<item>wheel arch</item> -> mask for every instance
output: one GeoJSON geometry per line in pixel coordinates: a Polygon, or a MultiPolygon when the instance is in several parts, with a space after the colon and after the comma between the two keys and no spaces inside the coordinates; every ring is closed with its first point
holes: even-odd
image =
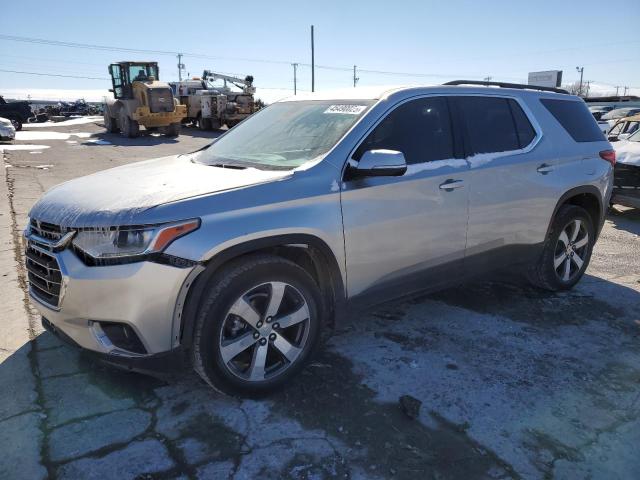
{"type": "Polygon", "coordinates": [[[596,240],[599,235],[601,229],[604,222],[605,214],[605,208],[601,193],[595,186],[590,185],[586,185],[571,189],[564,193],[558,201],[549,222],[547,233],[548,235],[558,211],[563,205],[575,205],[585,209],[591,218],[596,232],[596,240]]]}
{"type": "Polygon", "coordinates": [[[231,262],[237,260],[242,257],[260,253],[269,253],[292,261],[307,271],[319,285],[328,326],[334,327],[335,312],[345,304],[346,300],[345,283],[337,260],[330,247],[321,239],[313,235],[305,234],[284,234],[257,239],[234,245],[218,253],[203,264],[204,270],[192,281],[185,298],[180,319],[180,343],[183,347],[190,348],[192,344],[195,324],[202,297],[206,288],[214,275],[231,262]]]}

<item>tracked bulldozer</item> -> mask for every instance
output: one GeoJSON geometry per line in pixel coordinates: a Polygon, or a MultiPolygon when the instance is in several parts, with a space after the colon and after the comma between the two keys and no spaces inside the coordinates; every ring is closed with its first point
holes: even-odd
{"type": "Polygon", "coordinates": [[[131,138],[137,137],[140,133],[140,126],[144,126],[147,131],[158,131],[168,136],[179,136],[182,120],[187,116],[186,106],[179,104],[168,84],[159,81],[157,62],[142,62],[127,61],[110,64],[109,71],[112,82],[114,98],[106,101],[104,111],[104,120],[106,129],[112,133],[120,131],[124,136],[131,138]]]}

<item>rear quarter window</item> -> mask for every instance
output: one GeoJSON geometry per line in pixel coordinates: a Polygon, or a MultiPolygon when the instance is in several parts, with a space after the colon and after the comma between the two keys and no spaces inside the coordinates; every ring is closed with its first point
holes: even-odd
{"type": "Polygon", "coordinates": [[[605,137],[584,102],[568,100],[546,99],[539,99],[543,105],[554,117],[571,137],[577,142],[590,142],[605,141],[605,137]]]}

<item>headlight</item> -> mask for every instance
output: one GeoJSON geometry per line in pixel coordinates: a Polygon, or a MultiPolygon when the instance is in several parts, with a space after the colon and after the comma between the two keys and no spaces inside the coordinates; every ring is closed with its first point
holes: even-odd
{"type": "Polygon", "coordinates": [[[149,254],[162,252],[169,244],[178,238],[197,229],[200,224],[200,219],[192,219],[187,221],[153,226],[108,228],[92,230],[84,230],[78,231],[73,240],[73,245],[86,254],[96,259],[116,259],[128,257],[136,257],[149,254]]]}

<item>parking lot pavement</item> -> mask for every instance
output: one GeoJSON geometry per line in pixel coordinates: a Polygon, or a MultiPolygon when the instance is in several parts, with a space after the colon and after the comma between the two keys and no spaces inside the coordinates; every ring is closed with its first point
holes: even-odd
{"type": "Polygon", "coordinates": [[[131,140],[105,134],[99,125],[86,124],[71,127],[39,128],[38,132],[87,133],[79,136],[32,136],[16,144],[40,144],[51,148],[6,151],[0,217],[0,265],[3,282],[0,294],[3,310],[0,336],[0,446],[3,452],[0,478],[118,478],[448,478],[638,478],[640,474],[640,308],[640,212],[623,209],[608,218],[587,275],[573,291],[561,294],[544,293],[522,285],[482,282],[375,308],[349,318],[309,367],[283,391],[261,400],[243,400],[219,396],[189,372],[170,382],[115,370],[95,363],[42,330],[25,297],[19,233],[31,205],[50,185],[119,164],[200,148],[212,135],[189,129],[177,140],[154,137],[131,140]],[[397,400],[407,394],[422,402],[417,420],[404,414],[397,400]]]}

